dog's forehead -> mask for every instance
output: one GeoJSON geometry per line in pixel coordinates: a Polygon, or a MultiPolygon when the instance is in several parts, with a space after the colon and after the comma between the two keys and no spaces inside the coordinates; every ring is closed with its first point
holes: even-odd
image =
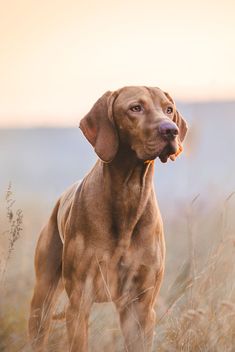
{"type": "Polygon", "coordinates": [[[155,87],[135,86],[127,86],[129,87],[124,87],[119,90],[118,92],[118,96],[116,100],[116,105],[128,103],[131,101],[147,100],[151,101],[153,100],[158,101],[167,100],[167,99],[163,91],[159,88],[155,87]]]}

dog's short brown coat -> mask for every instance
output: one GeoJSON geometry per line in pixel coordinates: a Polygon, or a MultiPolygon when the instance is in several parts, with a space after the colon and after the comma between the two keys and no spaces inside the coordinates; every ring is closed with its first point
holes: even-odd
{"type": "Polygon", "coordinates": [[[126,351],[140,352],[151,350],[155,320],[154,306],[161,283],[164,271],[165,247],[162,222],[153,187],[153,160],[158,157],[165,163],[169,157],[174,160],[179,150],[187,130],[186,124],[169,95],[158,88],[140,87],[125,87],[115,92],[107,92],[99,99],[88,114],[81,120],[80,128],[95,150],[100,159],[82,182],[74,185],[61,196],[54,209],[48,223],[41,233],[37,246],[35,258],[36,283],[31,304],[31,312],[29,322],[29,332],[32,345],[36,351],[43,351],[56,298],[64,287],[69,299],[66,318],[70,352],[87,352],[88,318],[93,302],[114,302],[120,317],[120,323],[124,338],[126,351]],[[178,135],[168,140],[159,127],[164,121],[178,129],[178,135]]]}

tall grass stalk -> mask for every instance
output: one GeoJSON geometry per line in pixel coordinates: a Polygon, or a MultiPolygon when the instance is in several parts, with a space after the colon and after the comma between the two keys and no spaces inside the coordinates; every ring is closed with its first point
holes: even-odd
{"type": "Polygon", "coordinates": [[[15,246],[15,244],[20,237],[21,233],[23,229],[23,213],[21,209],[15,209],[14,205],[16,201],[13,196],[12,185],[10,181],[7,189],[5,197],[6,207],[6,212],[7,224],[8,228],[0,234],[0,236],[7,237],[8,241],[8,245],[4,254],[3,252],[0,264],[0,281],[1,287],[3,287],[7,266],[15,246]]]}

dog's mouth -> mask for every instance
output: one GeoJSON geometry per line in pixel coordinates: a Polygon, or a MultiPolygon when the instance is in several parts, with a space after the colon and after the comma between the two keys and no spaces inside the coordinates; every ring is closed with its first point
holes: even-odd
{"type": "Polygon", "coordinates": [[[159,157],[161,161],[161,162],[166,163],[169,157],[176,153],[177,153],[178,147],[178,143],[176,139],[166,143],[162,141],[161,145],[157,145],[157,146],[152,143],[145,146],[144,150],[141,148],[132,147],[132,148],[136,153],[138,158],[145,161],[148,160],[153,160],[159,157]]]}
{"type": "Polygon", "coordinates": [[[171,155],[176,153],[178,148],[177,142],[176,141],[172,141],[167,144],[159,155],[160,156],[158,156],[162,163],[166,163],[168,159],[171,155]]]}

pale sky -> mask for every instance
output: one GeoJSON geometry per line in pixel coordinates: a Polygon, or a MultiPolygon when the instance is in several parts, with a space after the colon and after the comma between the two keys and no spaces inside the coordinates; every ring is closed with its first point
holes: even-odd
{"type": "Polygon", "coordinates": [[[66,0],[0,0],[0,126],[77,125],[78,121],[91,107],[94,102],[107,90],[114,90],[125,85],[142,85],[157,86],[169,92],[177,100],[187,101],[212,100],[235,100],[235,0],[178,0],[147,0],[143,1],[131,0],[66,0]]]}

